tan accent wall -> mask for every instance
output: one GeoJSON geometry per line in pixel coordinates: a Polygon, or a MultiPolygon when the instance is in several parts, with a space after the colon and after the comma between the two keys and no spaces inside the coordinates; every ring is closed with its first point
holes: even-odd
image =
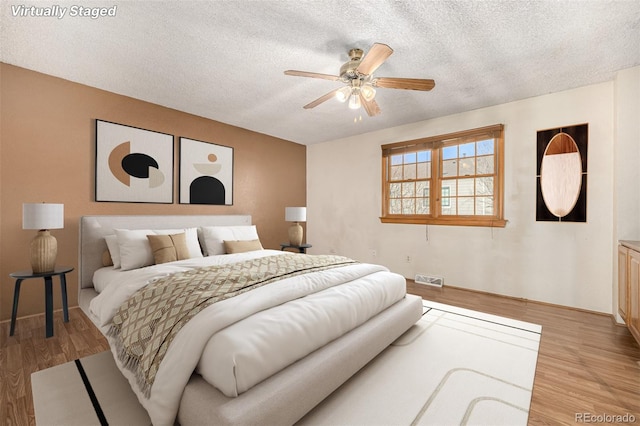
{"type": "MultiPolygon", "coordinates": [[[[138,214],[251,214],[265,248],[280,248],[279,243],[287,240],[288,223],[284,221],[284,206],[304,206],[306,202],[306,150],[305,146],[145,102],[10,65],[0,63],[0,321],[11,317],[14,281],[7,275],[13,271],[29,269],[29,243],[37,231],[22,230],[22,204],[26,202],[64,203],[65,212],[65,228],[51,231],[58,241],[58,265],[78,266],[78,226],[80,215],[138,214]],[[95,119],[108,121],[175,135],[174,204],[94,202],[95,119]],[[234,147],[234,206],[178,205],[178,140],[180,136],[234,147]]],[[[23,281],[18,313],[19,317],[44,312],[44,290],[43,279],[23,281]]],[[[68,276],[69,306],[77,305],[77,269],[68,276]]],[[[61,308],[59,282],[54,279],[54,309],[61,308]]]]}

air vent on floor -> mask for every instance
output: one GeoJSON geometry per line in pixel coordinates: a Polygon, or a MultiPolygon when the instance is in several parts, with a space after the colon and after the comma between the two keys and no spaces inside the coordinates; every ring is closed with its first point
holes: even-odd
{"type": "Polygon", "coordinates": [[[414,280],[417,284],[421,284],[435,286],[442,287],[444,283],[444,281],[443,277],[440,277],[423,274],[416,274],[414,280]]]}

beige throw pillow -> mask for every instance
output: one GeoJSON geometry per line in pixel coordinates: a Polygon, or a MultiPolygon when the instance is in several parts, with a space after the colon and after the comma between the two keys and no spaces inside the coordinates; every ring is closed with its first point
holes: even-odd
{"type": "Polygon", "coordinates": [[[185,233],[180,234],[162,235],[147,235],[154,258],[156,264],[166,263],[178,260],[190,259],[185,233]]]}
{"type": "Polygon", "coordinates": [[[102,263],[104,267],[113,266],[114,266],[113,260],[112,259],[109,250],[105,250],[103,253],[102,258],[102,263]]]}
{"type": "Polygon", "coordinates": [[[254,240],[238,241],[224,241],[225,251],[227,254],[240,253],[258,250],[262,250],[263,248],[261,244],[259,239],[254,240]]]}

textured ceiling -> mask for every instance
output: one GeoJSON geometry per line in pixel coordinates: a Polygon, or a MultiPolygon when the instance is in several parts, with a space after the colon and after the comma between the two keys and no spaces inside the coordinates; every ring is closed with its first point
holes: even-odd
{"type": "Polygon", "coordinates": [[[614,79],[616,71],[640,65],[640,0],[602,1],[326,1],[159,1],[27,2],[2,0],[0,28],[0,60],[8,63],[303,144],[311,144],[614,79]],[[336,75],[341,65],[348,60],[348,50],[356,46],[366,51],[376,41],[392,46],[394,53],[376,72],[375,76],[435,79],[437,85],[430,93],[378,88],[376,99],[383,113],[370,119],[363,110],[355,112],[333,99],[307,111],[302,106],[340,86],[340,82],[287,76],[282,73],[288,68],[336,75]],[[14,15],[18,5],[68,7],[78,5],[117,7],[115,17],[90,18],[65,15],[62,19],[14,15]]]}

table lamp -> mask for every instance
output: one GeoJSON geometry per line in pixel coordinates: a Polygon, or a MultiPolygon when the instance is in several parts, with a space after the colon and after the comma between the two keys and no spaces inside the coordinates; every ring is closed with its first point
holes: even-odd
{"type": "Polygon", "coordinates": [[[37,229],[38,232],[31,242],[30,251],[31,266],[34,273],[42,273],[54,271],[57,252],[57,241],[49,232],[50,229],[60,229],[64,227],[64,204],[33,203],[23,203],[23,229],[37,229]]]}
{"type": "Polygon", "coordinates": [[[293,246],[299,246],[302,244],[303,236],[303,229],[299,222],[306,222],[306,207],[285,207],[285,220],[289,222],[294,222],[294,224],[290,227],[288,231],[289,239],[289,243],[293,246]]]}

